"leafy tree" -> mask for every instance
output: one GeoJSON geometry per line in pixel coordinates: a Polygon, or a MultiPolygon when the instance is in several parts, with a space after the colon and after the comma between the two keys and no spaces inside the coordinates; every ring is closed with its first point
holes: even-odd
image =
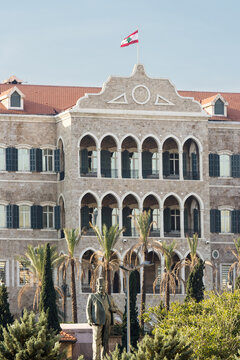
{"type": "MultiPolygon", "coordinates": [[[[32,290],[32,283],[36,288],[33,301],[33,308],[34,310],[38,309],[39,303],[39,298],[42,284],[42,280],[44,269],[44,246],[39,244],[37,248],[35,248],[31,245],[29,245],[26,252],[25,256],[18,257],[18,261],[24,266],[29,269],[30,274],[31,278],[31,285],[28,281],[21,289],[18,294],[18,306],[21,307],[22,305],[22,298],[23,294],[27,292],[32,290]]],[[[51,268],[56,267],[63,262],[64,258],[62,255],[59,255],[56,249],[56,246],[52,246],[50,250],[51,260],[51,268]]],[[[61,297],[62,293],[59,287],[55,286],[56,291],[57,291],[61,297]]]]}
{"type": "Polygon", "coordinates": [[[194,268],[193,269],[188,278],[187,283],[186,291],[187,297],[186,295],[185,301],[190,301],[188,300],[193,299],[197,302],[201,302],[204,298],[204,290],[205,288],[203,282],[203,278],[204,272],[203,274],[204,268],[204,263],[200,258],[197,265],[196,264],[194,268]]]}
{"type": "Polygon", "coordinates": [[[44,267],[40,297],[40,304],[39,306],[40,310],[46,313],[48,325],[48,328],[56,331],[60,333],[61,329],[58,319],[57,309],[56,302],[56,294],[55,290],[52,276],[51,259],[51,254],[50,247],[49,243],[45,245],[44,263],[44,267]]]}
{"type": "Polygon", "coordinates": [[[234,239],[235,249],[230,251],[232,251],[232,253],[236,259],[236,261],[234,261],[229,270],[228,277],[230,278],[231,273],[233,272],[234,268],[236,268],[237,278],[236,276],[235,285],[235,289],[240,289],[240,237],[236,239],[234,239]]]}
{"type": "Polygon", "coordinates": [[[48,329],[46,313],[42,312],[37,323],[34,312],[28,313],[25,309],[23,317],[15,321],[12,325],[8,325],[6,329],[3,330],[3,340],[0,344],[0,360],[60,360],[65,358],[65,353],[60,348],[59,337],[55,335],[54,331],[48,329]]]}
{"type": "MultiPolygon", "coordinates": [[[[150,248],[153,250],[159,250],[159,243],[150,239],[149,238],[150,233],[153,223],[151,220],[151,210],[147,211],[144,211],[138,215],[130,216],[133,218],[137,232],[138,232],[139,236],[137,244],[133,245],[130,250],[130,254],[136,252],[140,252],[142,256],[142,261],[145,262],[147,258],[148,250],[150,248]]],[[[145,283],[145,270],[143,266],[142,273],[142,277],[141,298],[140,313],[141,323],[141,327],[143,327],[144,323],[143,319],[143,315],[145,311],[146,294],[145,283]]]]}
{"type": "MultiPolygon", "coordinates": [[[[129,295],[130,301],[130,324],[131,342],[131,346],[135,348],[137,347],[137,343],[139,339],[140,332],[140,328],[138,318],[138,310],[136,305],[137,297],[137,288],[135,271],[134,271],[130,273],[129,282],[129,287],[130,291],[129,295]]],[[[125,311],[123,316],[122,331],[122,346],[127,349],[127,304],[125,304],[125,311]]]]}
{"type": "Polygon", "coordinates": [[[66,229],[65,227],[64,232],[68,250],[68,254],[64,254],[63,256],[65,260],[60,266],[58,270],[63,269],[64,275],[66,271],[69,265],[70,265],[71,271],[71,291],[72,311],[72,321],[77,324],[77,306],[76,287],[75,272],[75,268],[77,269],[77,273],[79,273],[79,261],[78,259],[74,257],[75,248],[76,248],[81,238],[79,229],[66,229]]]}
{"type": "MultiPolygon", "coordinates": [[[[191,344],[194,352],[194,359],[202,360],[209,359],[214,359],[218,360],[223,359],[230,360],[235,359],[235,355],[237,355],[240,344],[240,309],[239,305],[240,299],[240,291],[235,291],[234,294],[225,292],[221,295],[217,295],[212,292],[208,293],[208,296],[202,301],[198,303],[194,301],[185,302],[180,304],[176,302],[171,304],[171,308],[165,316],[161,320],[156,323],[154,331],[159,331],[163,334],[171,329],[173,325],[177,328],[179,334],[185,336],[191,344]]],[[[155,311],[151,308],[150,318],[154,321],[156,320],[155,311]]],[[[159,309],[157,308],[156,314],[159,314],[159,309]]]]}
{"type": "Polygon", "coordinates": [[[7,324],[12,324],[14,320],[13,317],[10,312],[8,298],[8,294],[7,289],[4,283],[0,284],[0,340],[2,340],[2,334],[3,328],[7,328],[7,324]]]}
{"type": "MultiPolygon", "coordinates": [[[[174,250],[176,246],[176,244],[174,240],[172,243],[168,244],[165,242],[159,245],[164,256],[165,264],[163,275],[162,275],[160,283],[160,293],[164,293],[165,300],[164,301],[166,310],[168,311],[170,307],[170,290],[172,290],[175,294],[176,288],[176,281],[178,281],[177,271],[175,266],[173,262],[174,250]]],[[[154,283],[154,288],[155,288],[158,278],[157,278],[154,283]]]]}
{"type": "Polygon", "coordinates": [[[193,360],[191,345],[188,343],[183,335],[179,335],[176,328],[172,328],[162,335],[159,331],[156,331],[154,337],[151,337],[147,334],[143,339],[138,345],[137,349],[131,354],[124,352],[121,355],[118,349],[113,352],[111,356],[106,357],[107,360],[153,360],[193,360]]]}
{"type": "Polygon", "coordinates": [[[100,246],[100,250],[95,252],[92,257],[95,261],[95,269],[93,275],[93,283],[99,274],[99,269],[100,271],[101,267],[104,273],[104,277],[107,282],[107,290],[108,294],[111,294],[111,272],[116,271],[119,266],[119,261],[117,257],[116,259],[116,254],[113,250],[118,240],[120,235],[125,229],[118,229],[118,225],[112,226],[108,229],[106,225],[103,223],[102,234],[97,226],[95,226],[90,223],[90,225],[94,231],[97,237],[100,246]]]}

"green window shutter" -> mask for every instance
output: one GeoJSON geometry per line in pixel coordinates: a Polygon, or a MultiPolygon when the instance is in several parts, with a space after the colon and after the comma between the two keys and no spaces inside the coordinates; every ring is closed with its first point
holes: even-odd
{"type": "Polygon", "coordinates": [[[42,172],[42,149],[37,148],[36,151],[36,171],[38,172],[42,172]]]}
{"type": "Polygon", "coordinates": [[[101,174],[102,174],[106,177],[111,177],[111,152],[107,150],[101,150],[101,174]]]}
{"type": "Polygon", "coordinates": [[[104,224],[106,225],[108,229],[112,226],[112,213],[113,209],[109,207],[102,207],[102,225],[104,224]]]}
{"type": "Polygon", "coordinates": [[[60,206],[55,206],[54,209],[54,217],[55,225],[55,229],[59,230],[61,228],[60,223],[60,206]]]}
{"type": "Polygon", "coordinates": [[[42,227],[42,219],[43,217],[42,206],[38,205],[35,205],[31,206],[31,227],[34,229],[41,229],[42,227]]]}
{"type": "Polygon", "coordinates": [[[191,157],[192,169],[192,178],[195,180],[199,179],[198,168],[198,161],[197,154],[195,153],[191,153],[191,157]]]}
{"type": "Polygon", "coordinates": [[[89,207],[87,206],[85,206],[81,208],[81,229],[85,228],[84,227],[88,229],[89,227],[89,207]]]}
{"type": "Polygon", "coordinates": [[[142,172],[143,178],[147,178],[147,176],[152,174],[152,159],[153,153],[152,153],[148,151],[144,151],[143,153],[142,151],[142,172]]]}
{"type": "Polygon", "coordinates": [[[125,149],[122,153],[122,158],[121,156],[122,164],[122,177],[125,178],[130,178],[130,159],[129,152],[126,150],[125,149]]]}
{"type": "Polygon", "coordinates": [[[210,177],[214,176],[214,154],[210,153],[209,156],[209,176],[212,176],[210,177]]]}
{"type": "Polygon", "coordinates": [[[183,154],[183,177],[186,177],[187,175],[187,153],[185,152],[183,152],[182,156],[183,154]]]}
{"type": "Polygon", "coordinates": [[[231,171],[232,177],[239,178],[240,176],[240,156],[239,154],[235,154],[231,156],[231,171]]]}
{"type": "Polygon", "coordinates": [[[81,163],[80,172],[82,174],[87,174],[88,172],[88,150],[86,149],[84,149],[80,151],[80,165],[81,163]]]}
{"type": "Polygon", "coordinates": [[[35,172],[36,170],[36,149],[32,148],[31,150],[30,148],[30,171],[35,172]]]}
{"type": "Polygon", "coordinates": [[[220,210],[217,210],[216,208],[215,213],[215,231],[216,233],[220,233],[221,231],[221,214],[220,210]]]}
{"type": "Polygon", "coordinates": [[[220,159],[218,154],[214,154],[214,176],[219,177],[220,175],[220,159]]]}
{"type": "Polygon", "coordinates": [[[122,234],[125,236],[131,236],[132,232],[131,225],[131,218],[128,216],[131,215],[132,211],[133,210],[127,207],[124,207],[122,211],[123,211],[123,227],[126,229],[124,233],[122,234]]]}
{"type": "Polygon", "coordinates": [[[170,208],[165,208],[164,211],[164,233],[169,233],[171,230],[171,212],[170,208]]]}
{"type": "Polygon", "coordinates": [[[198,209],[194,209],[193,211],[193,215],[194,229],[193,228],[194,233],[198,233],[199,236],[199,211],[198,209]]]}
{"type": "Polygon", "coordinates": [[[18,169],[18,150],[15,148],[11,147],[10,149],[10,147],[6,149],[6,170],[9,171],[17,171],[18,169]]]}
{"type": "Polygon", "coordinates": [[[237,233],[240,233],[240,210],[236,210],[237,212],[237,233]]]}
{"type": "Polygon", "coordinates": [[[56,173],[60,172],[60,149],[55,149],[54,152],[54,169],[56,173]]]}
{"type": "Polygon", "coordinates": [[[231,213],[232,228],[232,232],[234,233],[238,233],[238,212],[237,210],[233,210],[231,213]]]}
{"type": "Polygon", "coordinates": [[[12,209],[12,205],[8,204],[10,205],[7,205],[7,228],[12,228],[13,226],[13,216],[12,209]]]}
{"type": "Polygon", "coordinates": [[[16,205],[12,205],[13,213],[13,228],[19,228],[19,207],[16,205]]]}
{"type": "Polygon", "coordinates": [[[163,152],[163,175],[165,176],[169,176],[170,174],[170,155],[168,151],[164,151],[166,152],[163,152]]]}
{"type": "Polygon", "coordinates": [[[184,230],[185,234],[187,234],[189,230],[188,227],[188,209],[186,208],[184,208],[184,230]]]}
{"type": "Polygon", "coordinates": [[[215,232],[215,209],[211,209],[210,212],[210,232],[213,233],[215,232]]]}

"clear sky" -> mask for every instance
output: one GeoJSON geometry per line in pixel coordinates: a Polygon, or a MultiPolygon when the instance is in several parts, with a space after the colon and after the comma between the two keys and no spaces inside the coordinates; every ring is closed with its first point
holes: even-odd
{"type": "Polygon", "coordinates": [[[168,78],[180,89],[189,90],[204,90],[240,92],[240,53],[239,46],[240,24],[240,0],[130,0],[67,0],[12,0],[10,1],[1,1],[0,12],[1,51],[0,60],[0,82],[14,74],[30,84],[41,84],[87,86],[100,86],[111,75],[127,76],[131,74],[133,67],[136,62],[136,45],[120,48],[122,39],[139,28],[139,46],[140,60],[149,76],[168,78]]]}

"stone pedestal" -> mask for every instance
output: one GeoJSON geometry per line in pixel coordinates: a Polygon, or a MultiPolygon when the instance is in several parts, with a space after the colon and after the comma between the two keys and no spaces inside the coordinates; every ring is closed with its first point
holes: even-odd
{"type": "Polygon", "coordinates": [[[73,349],[72,360],[77,360],[80,355],[84,355],[85,359],[86,360],[92,360],[92,329],[88,324],[84,323],[83,324],[79,323],[80,324],[61,324],[61,326],[62,330],[76,337],[77,338],[77,342],[73,345],[73,349]]]}

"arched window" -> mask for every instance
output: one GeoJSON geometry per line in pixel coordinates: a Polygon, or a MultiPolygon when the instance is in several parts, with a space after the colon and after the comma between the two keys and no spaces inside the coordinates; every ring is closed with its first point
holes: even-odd
{"type": "Polygon", "coordinates": [[[224,104],[222,100],[220,99],[219,99],[215,102],[214,109],[214,114],[217,115],[224,115],[224,104]]]}
{"type": "Polygon", "coordinates": [[[16,107],[14,108],[19,107],[20,109],[21,105],[21,97],[17,91],[14,91],[12,95],[11,94],[10,105],[12,107],[16,107]]]}

